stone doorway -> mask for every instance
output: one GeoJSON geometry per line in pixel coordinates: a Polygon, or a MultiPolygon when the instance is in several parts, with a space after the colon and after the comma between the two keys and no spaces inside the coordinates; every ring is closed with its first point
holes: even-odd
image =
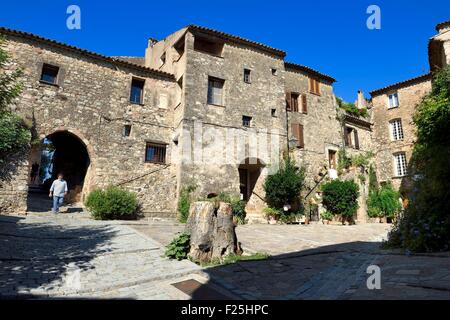
{"type": "Polygon", "coordinates": [[[44,138],[39,146],[34,147],[31,151],[28,189],[27,210],[36,212],[47,211],[51,208],[51,201],[48,197],[48,193],[52,182],[57,177],[58,173],[63,173],[64,177],[68,184],[69,192],[65,200],[66,203],[82,203],[86,191],[85,182],[91,163],[89,154],[86,146],[81,139],[68,131],[57,131],[44,138]],[[37,177],[33,178],[35,174],[36,166],[38,169],[38,173],[37,177]]]}
{"type": "Polygon", "coordinates": [[[265,177],[264,178],[263,170],[265,166],[263,162],[259,159],[247,158],[244,162],[239,165],[238,169],[239,173],[240,189],[241,199],[247,202],[246,208],[247,214],[262,214],[262,210],[265,206],[263,186],[264,181],[265,177]]]}

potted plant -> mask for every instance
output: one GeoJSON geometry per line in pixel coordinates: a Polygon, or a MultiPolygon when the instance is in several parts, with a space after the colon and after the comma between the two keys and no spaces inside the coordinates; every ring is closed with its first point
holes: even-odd
{"type": "Polygon", "coordinates": [[[272,208],[269,207],[264,209],[265,216],[268,221],[269,224],[276,224],[280,218],[281,214],[281,213],[279,210],[272,208]]]}
{"type": "Polygon", "coordinates": [[[321,216],[322,222],[324,224],[328,224],[331,222],[333,218],[333,214],[332,213],[328,211],[323,211],[325,212],[322,212],[320,216],[321,216]]]}

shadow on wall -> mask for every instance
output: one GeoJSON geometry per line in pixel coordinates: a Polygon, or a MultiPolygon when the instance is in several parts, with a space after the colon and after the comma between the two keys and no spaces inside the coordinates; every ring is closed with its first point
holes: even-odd
{"type": "Polygon", "coordinates": [[[28,294],[19,293],[20,288],[33,289],[49,285],[55,281],[60,281],[67,272],[67,265],[74,265],[83,270],[91,268],[90,262],[96,255],[103,254],[109,251],[101,248],[104,244],[108,243],[115,234],[108,226],[95,226],[64,229],[60,226],[37,223],[21,223],[22,218],[10,216],[0,216],[0,299],[17,298],[33,298],[28,294]]]}

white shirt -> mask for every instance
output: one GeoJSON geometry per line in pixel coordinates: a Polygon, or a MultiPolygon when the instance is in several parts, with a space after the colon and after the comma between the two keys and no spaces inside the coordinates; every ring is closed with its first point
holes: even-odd
{"type": "Polygon", "coordinates": [[[50,189],[50,192],[53,192],[53,195],[61,197],[64,196],[64,193],[68,192],[67,182],[65,180],[61,179],[57,179],[53,181],[53,182],[50,189]]]}

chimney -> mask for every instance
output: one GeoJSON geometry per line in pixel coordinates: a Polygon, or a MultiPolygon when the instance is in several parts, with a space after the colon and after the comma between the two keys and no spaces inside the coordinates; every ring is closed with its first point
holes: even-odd
{"type": "Polygon", "coordinates": [[[358,94],[356,103],[355,104],[358,109],[368,108],[367,107],[367,105],[366,100],[364,96],[364,94],[362,90],[358,90],[358,94]]]}
{"type": "Polygon", "coordinates": [[[443,22],[438,24],[436,27],[436,32],[437,30],[439,34],[441,34],[445,32],[450,30],[450,20],[443,22]]]}
{"type": "Polygon", "coordinates": [[[148,41],[148,47],[153,47],[158,41],[158,40],[153,38],[149,38],[148,41]]]}

